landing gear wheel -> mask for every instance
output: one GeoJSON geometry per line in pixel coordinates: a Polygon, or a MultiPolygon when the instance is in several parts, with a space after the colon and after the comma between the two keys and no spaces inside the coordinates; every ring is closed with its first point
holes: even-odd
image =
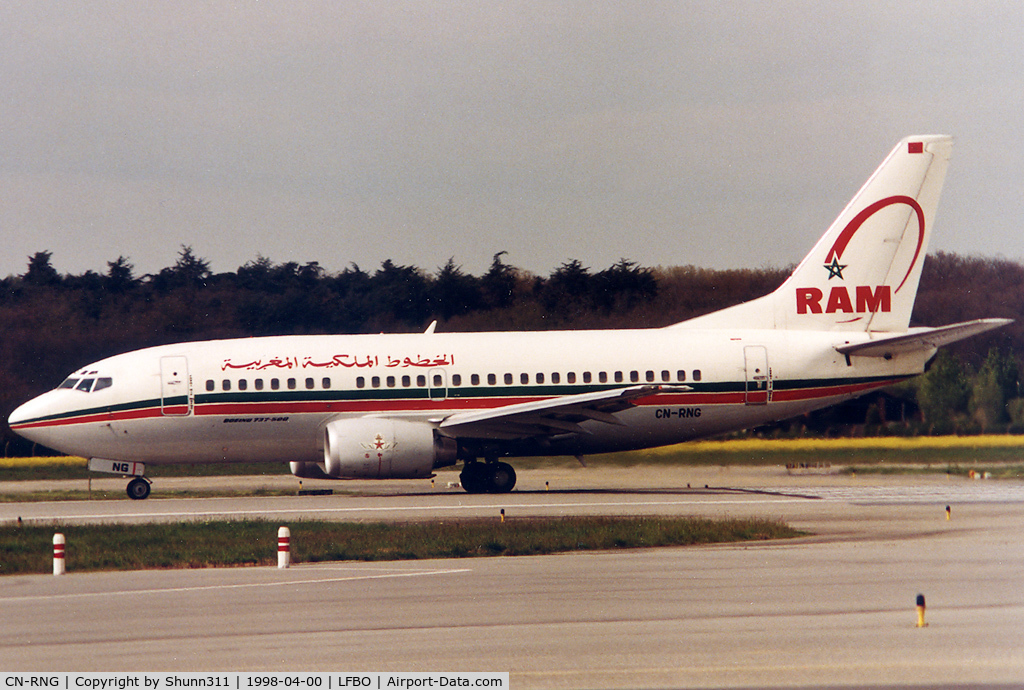
{"type": "Polygon", "coordinates": [[[516,482],[516,474],[513,467],[507,463],[499,462],[488,466],[488,486],[487,491],[494,494],[511,492],[516,482]]]}
{"type": "Polygon", "coordinates": [[[466,464],[460,476],[462,487],[469,493],[475,494],[480,493],[490,493],[497,494],[511,492],[516,482],[516,473],[511,465],[501,462],[490,462],[484,463],[473,461],[466,464]]]}
{"type": "Polygon", "coordinates": [[[465,491],[472,494],[486,492],[488,483],[488,468],[483,464],[475,461],[466,463],[463,470],[460,474],[460,482],[465,491]]]}
{"type": "Polygon", "coordinates": [[[134,500],[142,500],[148,497],[150,493],[150,483],[145,479],[141,477],[136,477],[127,485],[127,493],[128,497],[134,500]]]}

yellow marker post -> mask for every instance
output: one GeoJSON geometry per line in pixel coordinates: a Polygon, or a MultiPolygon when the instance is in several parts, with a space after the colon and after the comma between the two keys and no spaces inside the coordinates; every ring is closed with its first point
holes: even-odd
{"type": "Polygon", "coordinates": [[[500,515],[500,519],[501,523],[504,523],[505,519],[505,510],[501,508],[500,515]]]}
{"type": "Polygon", "coordinates": [[[946,519],[947,521],[951,520],[951,506],[947,505],[945,509],[946,515],[946,519]]]}
{"type": "Polygon", "coordinates": [[[918,594],[916,600],[916,608],[918,620],[917,623],[917,627],[926,627],[925,618],[925,611],[926,607],[925,602],[925,598],[923,594],[918,594]]]}

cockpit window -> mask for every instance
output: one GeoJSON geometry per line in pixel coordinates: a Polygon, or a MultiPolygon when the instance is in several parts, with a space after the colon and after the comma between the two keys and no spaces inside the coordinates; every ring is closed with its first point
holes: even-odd
{"type": "Polygon", "coordinates": [[[58,386],[58,389],[73,389],[84,392],[96,392],[112,386],[113,384],[112,378],[108,377],[101,377],[97,378],[91,377],[85,378],[69,377],[58,386]]]}

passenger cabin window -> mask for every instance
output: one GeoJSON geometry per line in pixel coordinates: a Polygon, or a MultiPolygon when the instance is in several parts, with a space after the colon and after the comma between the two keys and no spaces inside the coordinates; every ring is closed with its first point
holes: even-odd
{"type": "Polygon", "coordinates": [[[412,383],[411,377],[407,375],[403,375],[401,380],[403,388],[404,387],[410,387],[412,383]]]}
{"type": "Polygon", "coordinates": [[[488,385],[496,385],[497,381],[497,379],[496,374],[491,373],[487,375],[487,379],[488,385]]]}
{"type": "Polygon", "coordinates": [[[272,390],[279,390],[280,388],[280,380],[276,378],[274,378],[270,380],[270,386],[272,390]]]}
{"type": "Polygon", "coordinates": [[[238,389],[241,391],[247,390],[248,384],[246,379],[240,379],[238,382],[238,389]]]}
{"type": "Polygon", "coordinates": [[[678,370],[677,373],[677,380],[681,382],[687,381],[686,380],[686,374],[685,370],[678,370]]]}
{"type": "Polygon", "coordinates": [[[583,382],[588,384],[592,382],[592,377],[591,372],[587,371],[583,372],[583,382]]]}
{"type": "Polygon", "coordinates": [[[503,378],[506,385],[511,385],[513,382],[513,375],[510,373],[505,373],[503,378]]]}
{"type": "Polygon", "coordinates": [[[287,381],[287,388],[290,390],[295,390],[297,386],[297,381],[293,378],[289,378],[287,381]]]}
{"type": "Polygon", "coordinates": [[[420,387],[426,387],[426,376],[421,374],[417,376],[417,386],[420,387]]]}
{"type": "Polygon", "coordinates": [[[226,379],[222,381],[222,390],[226,391],[230,391],[232,387],[232,385],[231,380],[226,379]]]}
{"type": "Polygon", "coordinates": [[[624,381],[623,372],[619,371],[615,371],[617,372],[614,372],[614,379],[616,383],[620,383],[624,381]]]}
{"type": "Polygon", "coordinates": [[[259,378],[254,380],[254,388],[257,390],[263,390],[264,386],[264,382],[263,379],[259,378]]]}
{"type": "Polygon", "coordinates": [[[599,373],[598,377],[600,383],[607,383],[608,379],[607,373],[603,371],[599,373]]]}
{"type": "Polygon", "coordinates": [[[305,381],[305,388],[311,390],[315,387],[315,382],[313,378],[306,378],[305,381]]]}
{"type": "Polygon", "coordinates": [[[462,385],[462,378],[460,374],[453,374],[452,379],[452,385],[457,387],[462,385]]]}
{"type": "Polygon", "coordinates": [[[208,392],[216,390],[215,389],[215,384],[214,380],[207,380],[205,386],[205,387],[208,392]]]}
{"type": "Polygon", "coordinates": [[[365,386],[365,378],[361,376],[356,378],[356,387],[360,389],[364,388],[365,386]]]}
{"type": "Polygon", "coordinates": [[[331,379],[327,377],[324,377],[321,382],[324,389],[330,389],[331,385],[331,379]]]}
{"type": "Polygon", "coordinates": [[[480,378],[478,374],[472,374],[470,380],[472,386],[480,385],[480,378]]]}
{"type": "Polygon", "coordinates": [[[551,375],[551,383],[554,384],[559,384],[560,382],[560,374],[557,372],[553,372],[551,375]]]}
{"type": "Polygon", "coordinates": [[[702,374],[701,370],[698,369],[693,371],[693,380],[696,381],[701,381],[702,379],[702,374]]]}
{"type": "Polygon", "coordinates": [[[536,380],[537,384],[543,384],[545,381],[545,374],[543,373],[537,373],[536,376],[536,380]]]}
{"type": "Polygon", "coordinates": [[[567,375],[567,383],[571,384],[575,384],[576,382],[576,376],[575,372],[568,372],[567,375]]]}

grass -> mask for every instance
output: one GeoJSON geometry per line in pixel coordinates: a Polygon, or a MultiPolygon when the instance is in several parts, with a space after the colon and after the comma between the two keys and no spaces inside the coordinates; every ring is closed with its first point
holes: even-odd
{"type": "MultiPolygon", "coordinates": [[[[91,473],[92,477],[116,476],[88,472],[86,458],[71,456],[41,456],[18,458],[0,458],[0,481],[49,480],[88,479],[91,473]]],[[[172,477],[195,476],[272,475],[289,475],[289,467],[287,463],[281,463],[232,463],[147,466],[148,476],[172,477]]]]}
{"type": "MultiPolygon", "coordinates": [[[[412,523],[341,523],[321,521],[302,521],[291,524],[292,563],[351,560],[370,561],[536,555],[573,551],[676,546],[792,538],[803,534],[776,520],[746,519],[576,517],[548,519],[541,518],[470,520],[412,523]]],[[[57,530],[65,535],[68,572],[242,566],[268,566],[277,564],[277,524],[264,521],[220,521],[171,524],[43,527],[7,526],[0,528],[0,575],[52,572],[52,536],[57,530]]]]}
{"type": "MultiPolygon", "coordinates": [[[[747,439],[698,441],[641,451],[593,456],[586,459],[587,465],[627,467],[646,465],[679,466],[779,466],[809,464],[823,464],[835,467],[854,466],[934,466],[936,471],[945,472],[948,466],[962,466],[972,468],[976,464],[1000,465],[1019,464],[1024,456],[1024,436],[1001,435],[997,436],[941,437],[886,437],[819,439],[747,439]]],[[[573,458],[538,458],[516,460],[516,467],[571,466],[577,464],[573,458]]]]}
{"type": "MultiPolygon", "coordinates": [[[[810,463],[825,463],[834,466],[865,465],[934,465],[944,472],[946,467],[957,466],[1021,464],[1024,454],[1024,435],[985,435],[981,436],[907,437],[880,437],[825,439],[765,439],[753,438],[699,441],[640,451],[604,454],[586,457],[586,464],[601,467],[652,465],[709,466],[765,466],[810,463]]],[[[88,479],[85,458],[68,457],[0,458],[0,481],[39,479],[88,479]]],[[[249,475],[280,475],[289,473],[287,463],[196,464],[147,466],[148,475],[154,477],[249,475]]],[[[523,469],[555,466],[576,466],[576,459],[564,457],[516,458],[512,464],[523,469]]]]}

